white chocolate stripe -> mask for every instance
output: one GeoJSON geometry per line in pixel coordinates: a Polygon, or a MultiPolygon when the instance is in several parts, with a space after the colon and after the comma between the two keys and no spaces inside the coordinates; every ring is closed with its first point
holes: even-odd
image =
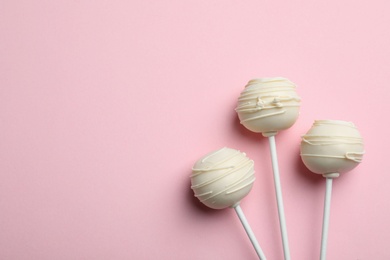
{"type": "Polygon", "coordinates": [[[362,157],[364,153],[365,152],[360,153],[356,152],[347,152],[344,156],[338,155],[329,155],[311,154],[301,154],[302,157],[314,157],[329,158],[342,159],[346,159],[354,161],[359,163],[362,161],[362,157]],[[359,157],[354,157],[350,155],[354,154],[358,156],[359,157]]]}
{"type": "Polygon", "coordinates": [[[208,180],[204,182],[194,185],[191,186],[192,189],[195,189],[203,187],[208,185],[223,178],[232,173],[236,172],[237,170],[242,168],[250,164],[254,165],[253,164],[253,161],[249,160],[245,161],[247,162],[241,164],[240,166],[238,163],[238,165],[231,168],[232,169],[222,174],[216,178],[208,180]]]}
{"type": "Polygon", "coordinates": [[[257,107],[253,107],[253,105],[252,104],[252,108],[242,108],[243,106],[239,107],[238,106],[236,110],[237,112],[248,113],[254,113],[262,110],[278,108],[285,107],[298,107],[301,105],[296,105],[290,104],[292,105],[286,105],[282,104],[279,106],[273,106],[257,107]]]}
{"type": "Polygon", "coordinates": [[[240,121],[240,123],[247,122],[247,121],[256,120],[256,119],[268,117],[276,115],[284,114],[286,112],[284,109],[283,111],[271,113],[263,115],[258,116],[245,119],[240,121]]]}
{"type": "Polygon", "coordinates": [[[204,199],[199,200],[202,202],[211,199],[225,192],[227,193],[225,194],[231,194],[227,191],[230,189],[237,185],[238,185],[246,181],[247,179],[252,178],[254,178],[253,179],[244,185],[243,185],[238,188],[234,189],[232,193],[244,188],[251,184],[255,181],[254,172],[255,171],[251,170],[249,171],[250,175],[245,178],[235,182],[234,185],[230,185],[224,189],[204,199]]]}
{"type": "Polygon", "coordinates": [[[322,139],[316,140],[308,140],[303,137],[302,140],[302,141],[311,145],[331,145],[350,144],[356,144],[363,145],[363,141],[362,138],[359,138],[353,139],[351,137],[349,141],[347,138],[342,138],[331,140],[320,140],[322,139]]]}

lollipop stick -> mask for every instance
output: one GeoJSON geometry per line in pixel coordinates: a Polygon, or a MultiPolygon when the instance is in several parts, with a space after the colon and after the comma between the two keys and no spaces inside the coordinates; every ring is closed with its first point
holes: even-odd
{"type": "Polygon", "coordinates": [[[266,260],[266,258],[255,236],[240,206],[241,205],[237,205],[233,207],[235,210],[246,232],[257,254],[261,260],[266,260]]]}
{"type": "Polygon", "coordinates": [[[325,260],[326,258],[327,241],[328,235],[329,222],[330,212],[331,197],[332,189],[332,184],[333,178],[326,178],[326,187],[324,205],[323,219],[322,234],[321,247],[321,251],[320,260],[325,260]]]}
{"type": "Polygon", "coordinates": [[[284,254],[284,259],[286,260],[290,260],[290,255],[288,241],[287,231],[284,210],[283,201],[280,180],[278,162],[277,157],[275,137],[274,135],[268,137],[269,139],[270,149],[272,162],[272,166],[274,175],[274,182],[277,202],[280,226],[282,238],[284,254]]]}

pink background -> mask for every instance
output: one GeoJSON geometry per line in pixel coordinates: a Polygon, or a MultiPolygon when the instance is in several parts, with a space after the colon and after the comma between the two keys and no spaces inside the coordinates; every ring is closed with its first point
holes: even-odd
{"type": "Polygon", "coordinates": [[[268,259],[278,260],[283,258],[267,139],[258,134],[252,134],[240,125],[234,110],[238,96],[248,80],[257,77],[284,76],[295,82],[302,100],[301,115],[295,125],[277,136],[277,142],[286,215],[292,259],[307,260],[318,259],[319,254],[325,179],[309,172],[302,164],[299,155],[300,136],[308,130],[315,119],[339,119],[355,122],[365,140],[366,154],[360,166],[334,181],[328,247],[328,259],[390,259],[389,247],[390,241],[389,174],[386,165],[390,142],[388,138],[390,63],[390,6],[387,0],[355,1],[221,1],[103,1],[20,1],[2,0],[0,8],[0,259],[256,259],[256,255],[234,211],[230,209],[217,211],[206,208],[193,197],[189,177],[193,163],[204,154],[224,146],[241,150],[254,160],[257,179],[251,193],[243,200],[241,205],[268,259]]]}

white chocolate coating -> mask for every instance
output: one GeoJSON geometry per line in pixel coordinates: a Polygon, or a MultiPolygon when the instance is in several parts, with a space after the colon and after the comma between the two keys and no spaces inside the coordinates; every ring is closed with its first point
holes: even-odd
{"type": "Polygon", "coordinates": [[[363,140],[359,132],[353,123],[344,121],[332,120],[316,120],[310,130],[302,137],[301,148],[301,158],[308,169],[315,173],[324,175],[325,176],[330,174],[334,177],[338,177],[340,173],[348,172],[357,166],[362,160],[364,152],[364,147],[363,140]]]}
{"type": "Polygon", "coordinates": [[[292,126],[298,118],[300,105],[300,99],[295,90],[296,87],[294,83],[285,78],[279,77],[273,78],[263,78],[250,80],[243,91],[241,92],[236,110],[241,123],[248,129],[254,132],[261,133],[266,136],[273,135],[278,131],[286,129],[292,126]]]}
{"type": "Polygon", "coordinates": [[[195,195],[202,203],[211,208],[216,209],[222,209],[228,207],[233,207],[239,203],[250,191],[255,180],[254,171],[254,163],[243,153],[237,150],[226,147],[207,154],[196,162],[192,170],[193,172],[191,176],[191,187],[193,190],[195,195]]]}

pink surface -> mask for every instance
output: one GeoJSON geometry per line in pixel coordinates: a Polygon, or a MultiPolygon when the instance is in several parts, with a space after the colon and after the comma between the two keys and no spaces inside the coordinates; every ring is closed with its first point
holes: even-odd
{"type": "Polygon", "coordinates": [[[390,142],[388,138],[390,63],[389,1],[83,1],[18,1],[4,0],[0,7],[0,259],[256,259],[256,255],[234,211],[230,209],[218,211],[205,208],[192,196],[189,177],[193,163],[205,153],[226,146],[244,151],[254,160],[257,179],[251,192],[242,202],[242,207],[268,259],[283,259],[268,143],[261,135],[250,133],[239,124],[234,108],[239,94],[249,79],[268,76],[285,76],[298,85],[297,91],[302,98],[301,115],[295,125],[277,136],[281,178],[292,259],[313,260],[319,256],[325,180],[309,172],[302,164],[299,155],[300,136],[308,130],[315,119],[340,119],[355,122],[365,140],[366,154],[360,167],[334,181],[328,247],[328,259],[389,259],[390,227],[389,189],[390,175],[385,164],[390,142]]]}

